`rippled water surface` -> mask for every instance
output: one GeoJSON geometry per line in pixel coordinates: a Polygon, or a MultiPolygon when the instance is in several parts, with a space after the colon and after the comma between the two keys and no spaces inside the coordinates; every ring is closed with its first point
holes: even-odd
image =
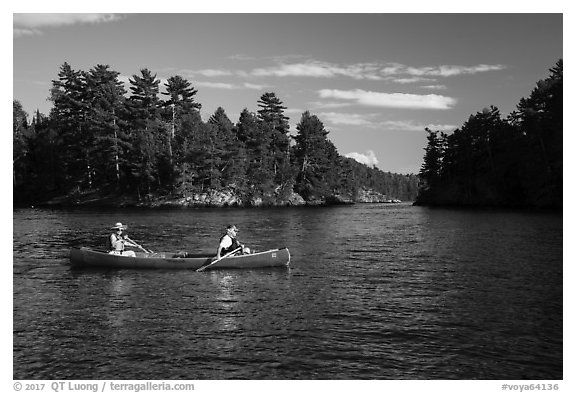
{"type": "Polygon", "coordinates": [[[13,375],[15,379],[562,379],[562,218],[561,214],[433,209],[403,205],[375,204],[328,208],[152,210],[14,210],[13,277],[13,375]],[[69,267],[68,249],[82,246],[103,247],[108,230],[117,220],[129,225],[130,236],[152,250],[215,251],[223,226],[234,222],[240,229],[240,240],[257,250],[288,246],[292,256],[290,268],[209,271],[123,270],[74,270],[69,267]]]}

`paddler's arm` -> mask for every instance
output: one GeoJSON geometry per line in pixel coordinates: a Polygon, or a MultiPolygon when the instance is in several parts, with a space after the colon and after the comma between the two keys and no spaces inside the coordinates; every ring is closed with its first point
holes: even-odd
{"type": "Polygon", "coordinates": [[[221,254],[221,252],[224,247],[222,244],[223,243],[220,243],[217,250],[216,257],[217,258],[219,258],[221,254]]]}

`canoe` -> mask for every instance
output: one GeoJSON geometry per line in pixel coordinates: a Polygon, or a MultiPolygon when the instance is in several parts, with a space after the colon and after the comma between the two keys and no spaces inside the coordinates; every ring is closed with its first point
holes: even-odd
{"type": "MultiPolygon", "coordinates": [[[[136,252],[136,257],[125,256],[109,254],[105,252],[83,247],[70,250],[70,259],[72,267],[96,267],[142,269],[196,269],[209,264],[216,259],[214,254],[197,254],[161,252],[153,253],[136,252]]],[[[206,268],[205,270],[211,269],[250,268],[280,267],[289,265],[290,255],[288,248],[283,248],[254,253],[227,257],[206,268]]]]}

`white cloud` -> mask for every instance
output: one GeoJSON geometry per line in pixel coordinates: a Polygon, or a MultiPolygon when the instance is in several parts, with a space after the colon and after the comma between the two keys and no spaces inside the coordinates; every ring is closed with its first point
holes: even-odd
{"type": "Polygon", "coordinates": [[[375,115],[368,115],[354,114],[335,112],[322,112],[318,114],[318,118],[323,121],[325,120],[331,124],[340,125],[369,126],[370,127],[375,125],[368,119],[375,115]]]}
{"type": "Polygon", "coordinates": [[[251,75],[259,77],[273,76],[280,77],[303,77],[332,78],[343,76],[355,79],[378,80],[390,79],[398,83],[411,83],[425,81],[431,81],[430,77],[446,77],[460,75],[469,75],[484,72],[501,70],[507,67],[503,65],[493,65],[481,64],[472,66],[450,65],[442,65],[430,67],[415,67],[394,63],[359,63],[347,65],[340,65],[311,60],[305,62],[293,63],[282,63],[277,66],[253,69],[251,75]],[[407,75],[403,78],[393,78],[402,75],[407,75]]]}
{"type": "Polygon", "coordinates": [[[243,83],[243,87],[247,89],[257,90],[261,90],[271,87],[268,85],[263,85],[248,83],[243,83]]]}
{"type": "Polygon", "coordinates": [[[311,107],[322,109],[335,108],[340,108],[348,106],[350,106],[350,103],[338,102],[329,102],[313,101],[315,102],[310,102],[307,104],[311,107]]]}
{"type": "Polygon", "coordinates": [[[263,90],[269,86],[264,85],[260,85],[248,83],[237,84],[220,82],[213,82],[201,81],[199,82],[195,82],[196,86],[216,89],[233,90],[247,89],[254,90],[263,90]]]}
{"type": "Polygon", "coordinates": [[[447,89],[447,86],[445,85],[424,85],[419,87],[432,90],[443,90],[447,89]]]}
{"type": "Polygon", "coordinates": [[[360,89],[350,90],[323,89],[317,92],[321,98],[328,98],[352,101],[360,105],[368,106],[396,108],[413,109],[433,109],[442,110],[449,109],[456,104],[456,99],[449,97],[433,94],[423,95],[400,93],[386,93],[366,91],[360,89]]]}
{"type": "Polygon", "coordinates": [[[195,85],[200,87],[204,87],[218,89],[224,89],[228,90],[237,89],[238,87],[234,85],[229,83],[215,82],[207,82],[203,81],[205,82],[196,82],[195,85]]]}
{"type": "MultiPolygon", "coordinates": [[[[344,65],[335,64],[313,60],[303,62],[283,63],[269,67],[257,68],[250,71],[217,69],[191,70],[182,71],[187,75],[191,76],[200,75],[207,77],[214,77],[235,76],[243,78],[254,77],[299,77],[322,78],[328,79],[345,77],[357,80],[390,81],[395,83],[404,84],[423,82],[436,82],[435,78],[500,70],[506,67],[502,65],[488,65],[482,64],[473,66],[444,65],[433,67],[410,67],[395,63],[360,63],[344,65]]],[[[443,100],[448,97],[426,97],[426,103],[435,98],[443,100]]],[[[411,97],[403,96],[412,101],[416,96],[411,97]]],[[[396,99],[403,97],[394,97],[396,99]]],[[[400,103],[404,100],[400,99],[400,103]]]]}
{"type": "Polygon", "coordinates": [[[459,127],[454,125],[438,124],[430,124],[426,125],[426,127],[434,131],[439,131],[450,132],[455,130],[455,129],[459,127]]]}
{"type": "Polygon", "coordinates": [[[375,113],[367,114],[332,112],[319,112],[317,115],[322,122],[335,126],[343,125],[344,126],[356,126],[384,131],[410,131],[423,132],[426,128],[448,132],[452,131],[458,127],[454,125],[442,124],[421,123],[411,120],[388,120],[382,121],[377,119],[381,114],[375,113]]]}
{"type": "Polygon", "coordinates": [[[197,74],[208,77],[214,77],[229,76],[233,74],[231,71],[218,69],[204,69],[206,70],[192,71],[192,73],[197,74]]]}
{"type": "Polygon", "coordinates": [[[469,66],[447,65],[442,65],[434,67],[409,67],[404,70],[404,72],[410,75],[421,76],[435,76],[446,77],[460,75],[467,75],[481,73],[481,72],[496,71],[507,68],[503,65],[495,65],[479,64],[481,65],[469,66]]]}
{"type": "Polygon", "coordinates": [[[408,78],[395,78],[389,79],[395,82],[401,84],[407,84],[421,82],[432,82],[435,80],[434,79],[418,77],[410,77],[408,78]]]}
{"type": "Polygon", "coordinates": [[[403,120],[399,121],[386,121],[381,124],[386,129],[390,130],[409,131],[424,131],[425,125],[420,124],[410,120],[403,120]]]}
{"type": "Polygon", "coordinates": [[[348,153],[343,156],[350,158],[351,158],[355,160],[360,163],[370,166],[374,166],[378,164],[378,160],[375,154],[372,150],[367,150],[366,154],[354,152],[348,153]]]}
{"type": "Polygon", "coordinates": [[[14,28],[13,31],[13,36],[15,37],[19,37],[29,35],[33,35],[40,34],[42,33],[38,30],[34,29],[26,29],[14,28]]]}
{"type": "Polygon", "coordinates": [[[115,14],[81,13],[15,13],[13,16],[13,32],[15,37],[26,35],[39,34],[43,34],[40,29],[48,27],[57,27],[85,23],[105,23],[120,20],[122,16],[115,14]]]}
{"type": "Polygon", "coordinates": [[[263,68],[254,69],[251,75],[258,76],[276,76],[280,77],[291,76],[324,77],[329,78],[334,77],[340,73],[340,72],[337,68],[323,63],[313,62],[311,63],[283,64],[277,67],[263,68]]]}
{"type": "Polygon", "coordinates": [[[413,120],[402,120],[400,121],[386,121],[381,124],[383,128],[390,130],[407,131],[424,131],[426,127],[432,130],[448,131],[452,131],[458,127],[453,125],[431,124],[424,124],[412,121],[413,120]]]}
{"type": "Polygon", "coordinates": [[[281,64],[279,66],[254,69],[250,74],[258,77],[270,76],[285,77],[289,76],[300,77],[308,77],[331,78],[342,76],[350,77],[356,79],[362,79],[377,80],[382,78],[377,74],[378,66],[372,63],[360,63],[347,66],[341,66],[324,62],[314,61],[310,61],[303,63],[281,64]]]}
{"type": "Polygon", "coordinates": [[[299,108],[287,108],[284,112],[284,113],[289,114],[303,114],[306,110],[299,108]]]}

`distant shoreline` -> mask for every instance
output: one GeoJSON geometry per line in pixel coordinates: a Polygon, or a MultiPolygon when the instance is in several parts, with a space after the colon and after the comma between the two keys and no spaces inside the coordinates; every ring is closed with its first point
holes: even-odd
{"type": "Polygon", "coordinates": [[[271,207],[305,207],[351,205],[361,203],[379,203],[386,204],[413,203],[413,201],[402,201],[396,198],[390,198],[372,190],[363,190],[354,198],[336,195],[321,199],[305,201],[301,196],[294,192],[287,196],[283,197],[271,195],[263,197],[254,197],[250,198],[238,196],[229,191],[216,191],[212,191],[185,196],[163,195],[139,199],[131,196],[122,196],[95,192],[76,195],[55,196],[42,201],[29,201],[18,203],[14,201],[14,207],[65,208],[79,207],[142,208],[150,209],[159,208],[248,208],[271,207]]]}

